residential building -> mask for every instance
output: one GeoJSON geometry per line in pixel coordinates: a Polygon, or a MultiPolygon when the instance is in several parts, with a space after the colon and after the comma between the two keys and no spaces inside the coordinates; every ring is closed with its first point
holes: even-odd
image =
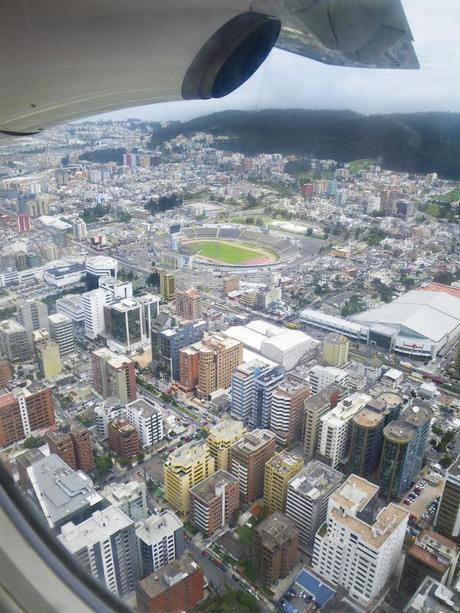
{"type": "Polygon", "coordinates": [[[426,529],[421,531],[417,536],[414,542],[405,553],[404,564],[400,580],[399,588],[406,598],[412,597],[425,577],[429,576],[447,587],[452,587],[459,559],[460,549],[453,541],[431,530],[426,529]]]}
{"type": "Polygon", "coordinates": [[[255,381],[261,373],[265,372],[268,368],[267,364],[257,359],[239,365],[232,375],[231,382],[231,412],[232,416],[246,424],[250,422],[255,401],[255,381]]]}
{"type": "Polygon", "coordinates": [[[451,466],[447,469],[445,479],[445,486],[443,492],[437,511],[435,522],[435,527],[437,531],[443,535],[460,543],[460,455],[451,466]]]}
{"type": "Polygon", "coordinates": [[[74,449],[75,460],[77,468],[87,473],[93,470],[94,466],[94,460],[91,441],[91,436],[89,430],[82,425],[76,423],[71,426],[70,433],[74,449]]]}
{"type": "Polygon", "coordinates": [[[349,340],[346,336],[333,332],[331,332],[325,336],[322,342],[322,358],[325,363],[333,367],[341,368],[348,363],[349,340]]]}
{"type": "Polygon", "coordinates": [[[83,302],[83,298],[81,294],[67,294],[56,301],[56,308],[57,312],[68,316],[73,322],[75,327],[85,326],[85,316],[83,302]]]}
{"type": "Polygon", "coordinates": [[[7,360],[0,359],[0,389],[2,389],[8,385],[12,381],[13,377],[13,372],[12,368],[10,364],[7,360]]]}
{"type": "Polygon", "coordinates": [[[144,481],[138,481],[132,480],[125,483],[113,483],[105,486],[101,493],[105,500],[111,505],[119,508],[131,519],[136,522],[146,519],[148,516],[148,512],[146,490],[146,485],[144,481]]]}
{"type": "Polygon", "coordinates": [[[233,444],[231,448],[230,461],[230,471],[238,480],[240,484],[240,498],[243,503],[249,504],[263,497],[265,468],[265,464],[275,453],[276,443],[274,434],[267,430],[257,429],[247,433],[233,444]]]}
{"type": "Polygon", "coordinates": [[[282,513],[276,511],[260,523],[255,529],[252,550],[252,562],[261,583],[265,586],[269,586],[288,575],[293,570],[298,558],[298,541],[299,537],[298,530],[293,521],[282,513]]]}
{"type": "Polygon", "coordinates": [[[77,465],[75,454],[74,445],[69,433],[61,432],[55,432],[51,431],[46,434],[46,441],[48,444],[50,453],[58,456],[62,460],[71,468],[76,471],[77,465]]]}
{"type": "Polygon", "coordinates": [[[285,514],[293,520],[299,531],[299,547],[304,551],[312,552],[316,533],[320,526],[326,521],[328,501],[329,497],[340,485],[344,479],[343,474],[317,460],[310,460],[307,465],[290,480],[288,484],[285,514]]]}
{"type": "Polygon", "coordinates": [[[16,388],[9,392],[0,395],[0,447],[4,447],[18,441],[30,436],[33,432],[47,429],[54,425],[55,421],[53,402],[50,388],[45,388],[31,393],[27,388],[16,388]]]}
{"type": "Polygon", "coordinates": [[[116,398],[123,403],[128,403],[133,401],[137,398],[136,383],[136,375],[133,361],[129,358],[123,355],[117,354],[105,347],[96,350],[91,353],[92,365],[92,378],[94,387],[99,394],[104,398],[112,397],[116,398]]]}
{"type": "Polygon", "coordinates": [[[8,319],[0,322],[0,354],[10,362],[26,362],[32,359],[33,353],[33,349],[31,336],[23,325],[12,319],[8,319]]]}
{"type": "Polygon", "coordinates": [[[331,366],[327,366],[315,365],[310,372],[310,384],[312,393],[316,394],[332,384],[336,384],[347,389],[348,385],[348,374],[346,370],[331,366]]]}
{"type": "Polygon", "coordinates": [[[183,324],[174,324],[170,327],[157,329],[152,326],[151,337],[152,359],[152,365],[160,370],[171,379],[178,381],[180,380],[179,362],[179,350],[202,339],[207,326],[206,321],[200,321],[183,324]]]}
{"type": "Polygon", "coordinates": [[[139,576],[139,564],[134,522],[117,507],[110,506],[101,511],[97,511],[89,518],[76,526],[72,521],[64,525],[58,538],[72,555],[78,565],[102,584],[115,596],[122,597],[130,593],[134,588],[139,576]]]}
{"type": "Polygon", "coordinates": [[[173,272],[164,270],[160,270],[160,293],[163,299],[168,302],[174,298],[175,294],[175,276],[173,272]]]}
{"type": "Polygon", "coordinates": [[[304,406],[304,418],[303,435],[304,451],[308,460],[316,456],[321,430],[321,418],[336,406],[342,394],[343,389],[333,385],[329,385],[320,392],[305,399],[304,406]]]}
{"type": "Polygon", "coordinates": [[[254,388],[254,398],[250,422],[251,427],[256,428],[269,428],[270,424],[272,405],[272,398],[274,390],[284,381],[285,373],[284,369],[280,367],[275,367],[262,373],[255,379],[254,388]]]}
{"type": "Polygon", "coordinates": [[[93,512],[104,507],[105,502],[101,495],[94,489],[92,479],[81,471],[75,471],[57,455],[52,453],[48,456],[44,456],[26,467],[28,481],[38,508],[43,515],[49,527],[56,530],[71,520],[74,524],[78,524],[89,518],[93,512]]]}
{"type": "Polygon", "coordinates": [[[83,302],[85,336],[91,339],[96,339],[98,335],[105,331],[104,308],[112,303],[110,293],[99,287],[83,294],[82,298],[83,302]]]}
{"type": "Polygon", "coordinates": [[[32,487],[29,476],[27,470],[30,466],[39,460],[43,459],[44,455],[40,449],[36,448],[31,448],[15,457],[16,462],[16,466],[19,478],[19,484],[25,492],[31,489],[32,487]]]}
{"type": "Polygon", "coordinates": [[[264,508],[269,513],[276,511],[285,512],[286,499],[289,481],[302,469],[304,465],[303,458],[290,452],[283,450],[270,458],[265,464],[264,485],[264,508]]]}
{"type": "Polygon", "coordinates": [[[415,593],[403,610],[403,613],[429,613],[433,612],[440,613],[460,613],[460,596],[458,592],[449,589],[431,577],[425,577],[415,593]]]}
{"type": "Polygon", "coordinates": [[[189,520],[192,525],[199,530],[206,536],[209,537],[226,525],[229,525],[234,522],[238,513],[240,499],[239,498],[239,483],[236,477],[224,470],[217,470],[216,472],[191,488],[190,493],[190,503],[189,520]]]}
{"type": "Polygon", "coordinates": [[[133,297],[133,290],[131,281],[126,281],[110,276],[101,276],[98,280],[99,289],[102,289],[109,294],[109,300],[110,304],[116,303],[118,301],[133,297]]]}
{"type": "Polygon", "coordinates": [[[424,405],[408,407],[399,418],[386,425],[383,432],[383,447],[380,466],[380,477],[381,495],[388,500],[394,497],[402,497],[416,479],[422,468],[423,464],[426,446],[430,432],[430,427],[434,414],[432,409],[424,405]]]}
{"type": "Polygon", "coordinates": [[[315,538],[312,566],[315,572],[325,580],[335,585],[342,585],[361,606],[366,607],[380,594],[397,567],[402,552],[408,520],[408,512],[392,503],[385,507],[374,517],[375,513],[378,487],[356,475],[350,475],[347,479],[329,498],[327,520],[318,531],[315,538]]]}
{"type": "Polygon", "coordinates": [[[164,412],[160,405],[144,398],[140,398],[127,404],[125,410],[125,416],[128,421],[137,431],[142,447],[151,447],[156,444],[164,438],[164,426],[163,422],[164,412]]]}
{"type": "Polygon", "coordinates": [[[301,439],[303,413],[305,400],[310,396],[310,388],[304,381],[288,375],[272,393],[270,417],[270,430],[274,432],[278,443],[284,445],[288,445],[301,439]]]}
{"type": "Polygon", "coordinates": [[[48,308],[46,304],[40,301],[33,299],[30,299],[20,302],[17,308],[17,321],[26,328],[29,333],[40,329],[48,329],[48,308]]]}
{"type": "Polygon", "coordinates": [[[235,420],[229,417],[221,419],[217,424],[210,427],[206,443],[212,456],[214,457],[216,470],[222,469],[228,471],[230,460],[230,450],[232,445],[246,433],[246,429],[244,425],[241,421],[235,420]]]}
{"type": "Polygon", "coordinates": [[[102,439],[108,439],[108,425],[113,419],[124,416],[125,412],[125,405],[121,403],[117,398],[109,398],[97,404],[94,410],[96,431],[98,437],[102,439]]]}
{"type": "Polygon", "coordinates": [[[199,374],[197,390],[198,394],[208,399],[214,391],[230,388],[232,374],[243,361],[243,346],[240,342],[230,338],[225,337],[219,334],[214,334],[201,341],[199,348],[199,374]]]}
{"type": "Polygon", "coordinates": [[[86,284],[88,291],[96,289],[99,287],[99,278],[109,276],[117,278],[118,274],[118,261],[111,257],[103,255],[98,255],[96,256],[88,257],[85,262],[86,284]]]}
{"type": "Polygon", "coordinates": [[[183,524],[172,511],[167,510],[162,513],[156,513],[143,520],[137,525],[135,530],[138,543],[141,567],[141,576],[144,577],[166,565],[178,558],[184,553],[184,529],[183,524]]]}
{"type": "Polygon", "coordinates": [[[196,320],[202,315],[202,303],[201,294],[197,291],[193,289],[189,289],[184,291],[175,290],[175,306],[176,314],[180,317],[187,320],[196,320]]]}
{"type": "Polygon", "coordinates": [[[225,277],[223,280],[223,293],[228,294],[239,289],[240,280],[239,277],[235,276],[228,276],[230,277],[225,277]]]}
{"type": "Polygon", "coordinates": [[[75,343],[73,321],[68,317],[61,313],[56,313],[48,317],[50,337],[58,344],[60,357],[65,356],[75,351],[75,343]]]}
{"type": "Polygon", "coordinates": [[[198,444],[193,442],[177,449],[168,456],[164,465],[165,497],[169,504],[175,509],[183,514],[188,513],[190,505],[190,489],[195,485],[211,475],[215,472],[215,461],[211,454],[206,444],[198,444]]]}
{"type": "Polygon", "coordinates": [[[109,447],[120,459],[129,460],[136,457],[139,453],[140,448],[139,441],[139,437],[136,429],[123,418],[118,418],[110,422],[108,426],[109,447]]]}
{"type": "Polygon", "coordinates": [[[185,347],[179,350],[179,387],[183,392],[188,393],[194,391],[198,384],[199,380],[199,351],[192,346],[185,347]]]}
{"type": "Polygon", "coordinates": [[[136,601],[138,613],[180,613],[193,610],[204,597],[204,580],[203,571],[189,553],[185,553],[182,557],[174,561],[143,579],[136,585],[136,601]]]}
{"type": "Polygon", "coordinates": [[[321,432],[318,444],[318,457],[324,462],[334,468],[347,463],[349,457],[351,433],[351,421],[354,415],[364,407],[367,402],[371,400],[370,396],[366,394],[355,393],[338,403],[336,407],[321,417],[321,432]]]}
{"type": "Polygon", "coordinates": [[[48,333],[42,335],[39,331],[39,337],[34,343],[35,350],[39,372],[41,377],[45,379],[50,379],[61,373],[62,369],[58,342],[48,337],[48,333]]]}
{"type": "Polygon", "coordinates": [[[79,241],[82,241],[86,239],[88,234],[87,228],[86,224],[82,218],[78,218],[74,220],[73,225],[73,231],[75,239],[79,241]]]}

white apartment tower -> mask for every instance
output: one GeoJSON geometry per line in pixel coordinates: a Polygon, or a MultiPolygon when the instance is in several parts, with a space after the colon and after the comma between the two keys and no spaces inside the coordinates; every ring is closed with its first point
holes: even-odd
{"type": "Polygon", "coordinates": [[[142,576],[145,576],[168,564],[183,554],[184,548],[183,524],[172,511],[167,510],[160,514],[154,514],[136,526],[136,535],[138,542],[142,576]]]}
{"type": "Polygon", "coordinates": [[[67,316],[61,313],[55,313],[57,314],[50,315],[48,319],[50,337],[55,340],[59,348],[59,353],[61,357],[73,352],[75,349],[75,343],[73,321],[67,316]]]}
{"type": "Polygon", "coordinates": [[[98,334],[104,331],[105,324],[104,321],[104,307],[111,304],[111,296],[107,291],[101,288],[98,288],[83,294],[83,303],[85,327],[85,336],[91,339],[97,338],[98,334]]]}
{"type": "Polygon", "coordinates": [[[327,366],[315,365],[310,372],[310,383],[312,394],[316,394],[318,393],[328,386],[335,383],[343,387],[348,387],[348,374],[346,370],[331,366],[327,366]]]}
{"type": "Polygon", "coordinates": [[[327,520],[316,533],[312,565],[316,573],[333,584],[343,586],[361,606],[367,607],[371,601],[379,595],[397,569],[401,555],[407,526],[409,513],[397,505],[392,503],[385,507],[374,517],[378,487],[362,478],[351,474],[343,485],[330,496],[328,505],[327,520]]]}
{"type": "Polygon", "coordinates": [[[138,432],[139,438],[143,447],[151,447],[163,439],[164,435],[163,410],[159,405],[150,402],[143,398],[140,398],[126,405],[125,410],[125,416],[128,421],[138,432]]]}
{"type": "Polygon", "coordinates": [[[318,444],[318,457],[324,462],[334,468],[346,462],[348,458],[351,434],[351,421],[354,415],[364,407],[371,399],[370,395],[359,393],[355,393],[338,403],[336,407],[321,417],[321,432],[318,444]]]}

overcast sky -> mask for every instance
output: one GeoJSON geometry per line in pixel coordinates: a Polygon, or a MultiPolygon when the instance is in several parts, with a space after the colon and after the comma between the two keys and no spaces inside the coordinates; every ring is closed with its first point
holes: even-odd
{"type": "Polygon", "coordinates": [[[414,44],[421,67],[419,71],[373,70],[332,67],[275,49],[257,73],[237,91],[221,100],[179,102],[139,107],[102,115],[97,117],[115,119],[131,117],[154,120],[185,119],[226,109],[297,108],[324,109],[349,109],[365,113],[381,113],[423,111],[460,111],[460,0],[402,0],[415,42],[414,44]]]}

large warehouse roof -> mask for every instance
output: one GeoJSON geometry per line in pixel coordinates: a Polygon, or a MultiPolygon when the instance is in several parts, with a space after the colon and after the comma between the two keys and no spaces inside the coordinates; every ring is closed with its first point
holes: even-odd
{"type": "Polygon", "coordinates": [[[438,342],[448,334],[452,333],[460,324],[460,300],[446,293],[427,291],[414,290],[406,293],[392,302],[354,316],[354,320],[361,323],[371,325],[375,323],[384,324],[399,329],[404,330],[417,336],[424,337],[434,342],[438,342]]]}

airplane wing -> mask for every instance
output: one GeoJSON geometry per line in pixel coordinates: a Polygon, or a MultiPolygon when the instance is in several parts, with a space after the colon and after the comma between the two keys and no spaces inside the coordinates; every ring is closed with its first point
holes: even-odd
{"type": "Polygon", "coordinates": [[[410,30],[399,0],[234,0],[0,0],[0,135],[19,136],[35,134],[46,127],[95,114],[139,105],[188,99],[220,98],[236,89],[250,77],[264,61],[275,44],[282,49],[319,61],[337,65],[396,68],[417,67],[410,30]]]}

